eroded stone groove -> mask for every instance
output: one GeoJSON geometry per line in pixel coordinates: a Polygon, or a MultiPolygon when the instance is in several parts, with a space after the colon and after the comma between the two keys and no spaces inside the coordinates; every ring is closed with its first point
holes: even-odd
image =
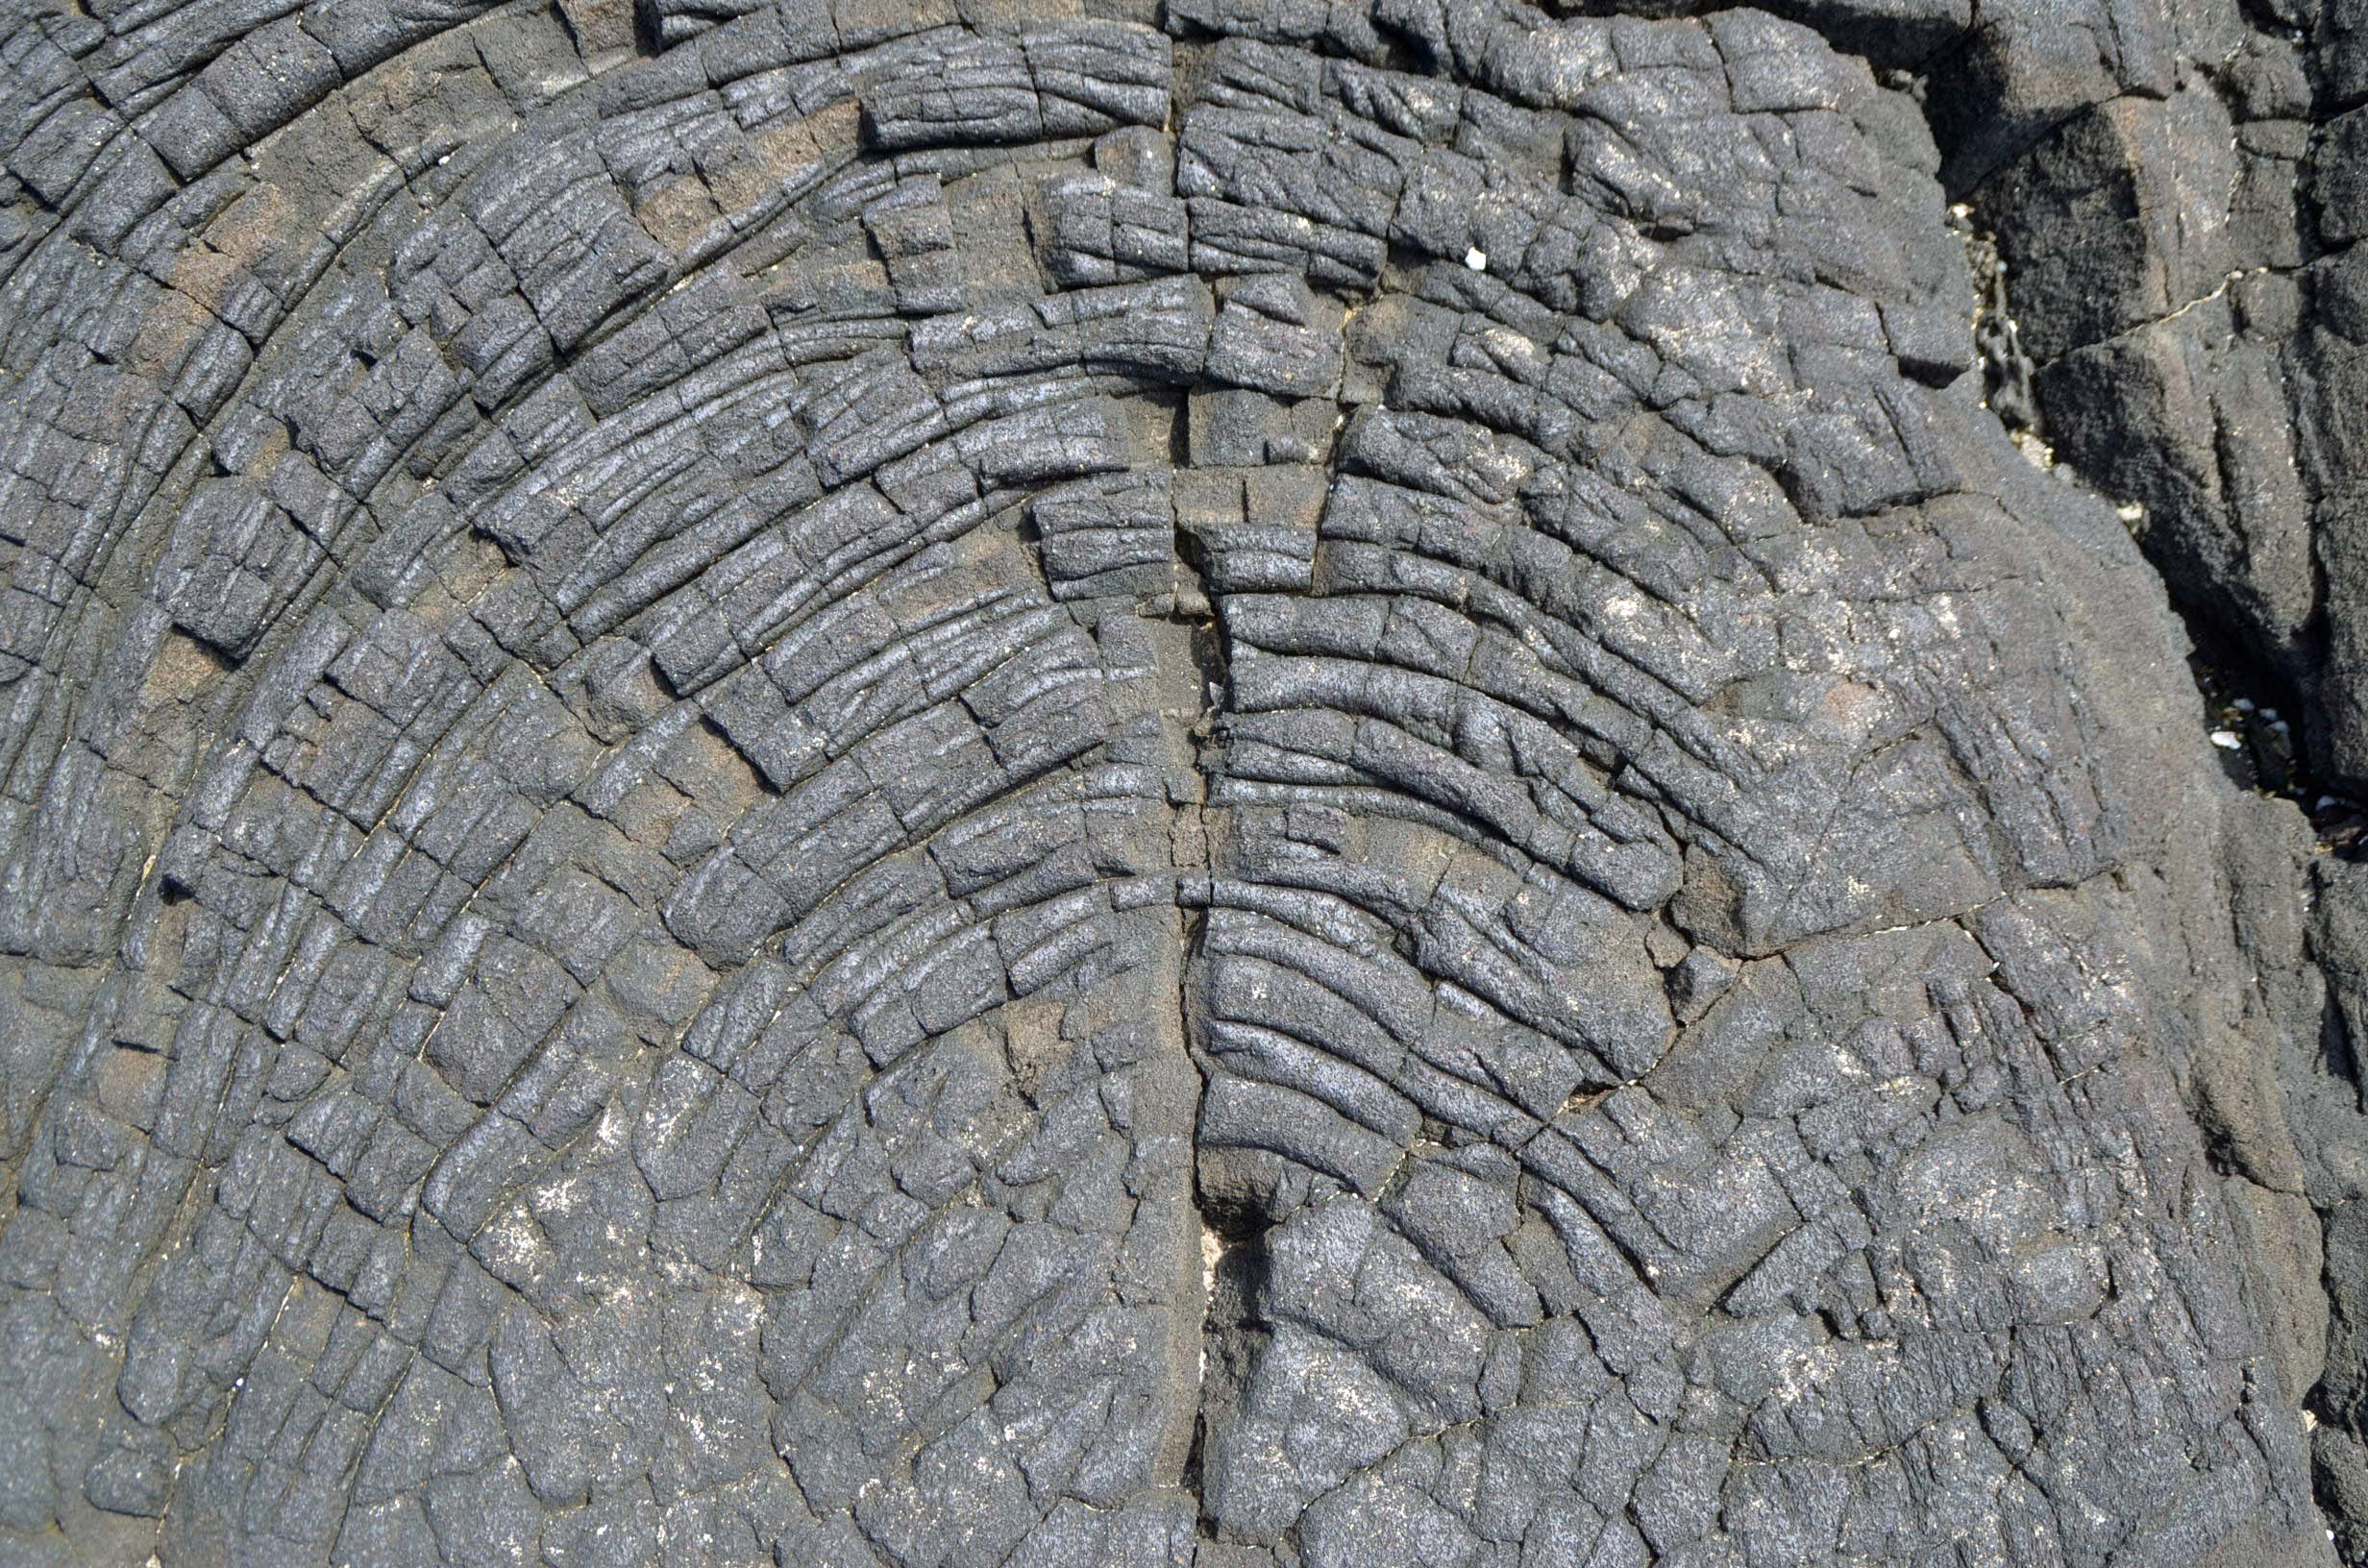
{"type": "MultiPolygon", "coordinates": [[[[1970,285],[1923,110],[1872,72],[1930,58],[1969,16],[1557,16],[1501,0],[1080,7],[726,0],[427,10],[322,4],[21,9],[8,29],[0,479],[6,1189],[0,1242],[0,1543],[22,1561],[1368,1565],[2327,1562],[2350,1477],[2325,1432],[2356,1436],[2320,1284],[2331,1139],[2293,1139],[2281,1091],[2352,1005],[2351,927],[2302,915],[2291,809],[2232,791],[2213,767],[2175,620],[2110,504],[2028,465],[1980,398],[1970,285]]],[[[2025,135],[2037,110],[2004,93],[1988,130],[2025,135]]]]}

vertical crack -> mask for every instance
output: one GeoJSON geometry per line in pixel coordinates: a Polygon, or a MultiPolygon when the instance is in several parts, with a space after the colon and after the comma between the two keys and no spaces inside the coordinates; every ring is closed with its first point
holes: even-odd
{"type": "MultiPolygon", "coordinates": [[[[1205,1101],[1209,1080],[1200,1003],[1213,870],[1209,786],[1222,755],[1216,719],[1231,689],[1225,646],[1209,590],[1209,562],[1201,540],[1179,521],[1174,532],[1174,593],[1162,625],[1162,652],[1175,657],[1178,687],[1189,681],[1188,699],[1163,706],[1161,719],[1181,767],[1171,772],[1172,851],[1177,897],[1180,954],[1176,1001],[1179,1032],[1205,1101]]],[[[1219,1201],[1202,1183],[1197,1131],[1202,1107],[1196,1100],[1192,1163],[1193,1201],[1198,1219],[1200,1331],[1192,1405],[1193,1434],[1184,1468],[1184,1486],[1196,1500],[1202,1498],[1212,1390],[1237,1385],[1244,1372],[1241,1330],[1246,1327],[1252,1292],[1246,1272],[1259,1220],[1243,1207],[1219,1201]]]]}

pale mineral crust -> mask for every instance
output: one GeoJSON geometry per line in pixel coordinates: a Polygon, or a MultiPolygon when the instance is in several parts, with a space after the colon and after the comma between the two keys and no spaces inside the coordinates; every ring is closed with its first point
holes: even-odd
{"type": "Polygon", "coordinates": [[[2368,2],[2331,0],[1771,0],[1771,9],[1361,0],[0,0],[0,1564],[888,1568],[2361,1568],[2368,1563],[2368,872],[2329,827],[2368,781],[2368,2]]]}

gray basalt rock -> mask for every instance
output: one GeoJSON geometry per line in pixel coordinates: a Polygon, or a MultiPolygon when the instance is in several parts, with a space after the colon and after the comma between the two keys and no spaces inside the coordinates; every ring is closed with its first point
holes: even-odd
{"type": "Polygon", "coordinates": [[[2219,765],[2173,596],[2307,699],[2306,747],[2331,781],[2368,777],[2354,655],[2368,185],[2368,17],[2191,0],[2005,8],[1812,0],[1755,10],[1565,15],[1507,0],[1180,0],[73,6],[26,0],[6,19],[0,143],[0,1559],[12,1563],[1773,1568],[1818,1564],[2321,1566],[2368,1558],[2368,1151],[2355,1042],[2368,1026],[2368,881],[2219,765]],[[1992,229],[2060,470],[2030,464],[1987,401],[1958,199],[1992,229]]]}

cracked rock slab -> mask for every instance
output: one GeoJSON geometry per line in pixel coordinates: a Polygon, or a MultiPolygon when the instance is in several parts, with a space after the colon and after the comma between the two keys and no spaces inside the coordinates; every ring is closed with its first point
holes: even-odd
{"type": "MultiPolygon", "coordinates": [[[[2203,22],[1813,3],[1690,15],[1563,15],[1502,0],[886,7],[854,0],[86,9],[35,0],[6,21],[0,266],[0,1558],[30,1563],[1200,1565],[1204,1568],[2335,1563],[2363,1514],[2352,1286],[2362,1258],[2343,1064],[2368,925],[2286,808],[2232,789],[2215,763],[2162,579],[2104,498],[2028,465],[1984,401],[1954,197],[1988,179],[2078,233],[2089,200],[2135,207],[2115,288],[2084,292],[2049,233],[2001,232],[2010,266],[2081,309],[2022,309],[2052,419],[2084,355],[2126,354],[2160,373],[2079,401],[2105,421],[2213,378],[2223,348],[2140,340],[2276,304],[2208,190],[2128,167],[2160,113],[2219,122],[2176,68],[2203,22]]],[[[2248,104],[2301,115],[2287,61],[2260,45],[2248,104]]],[[[2317,201],[2338,218],[2355,192],[2322,150],[2317,201]]]]}

